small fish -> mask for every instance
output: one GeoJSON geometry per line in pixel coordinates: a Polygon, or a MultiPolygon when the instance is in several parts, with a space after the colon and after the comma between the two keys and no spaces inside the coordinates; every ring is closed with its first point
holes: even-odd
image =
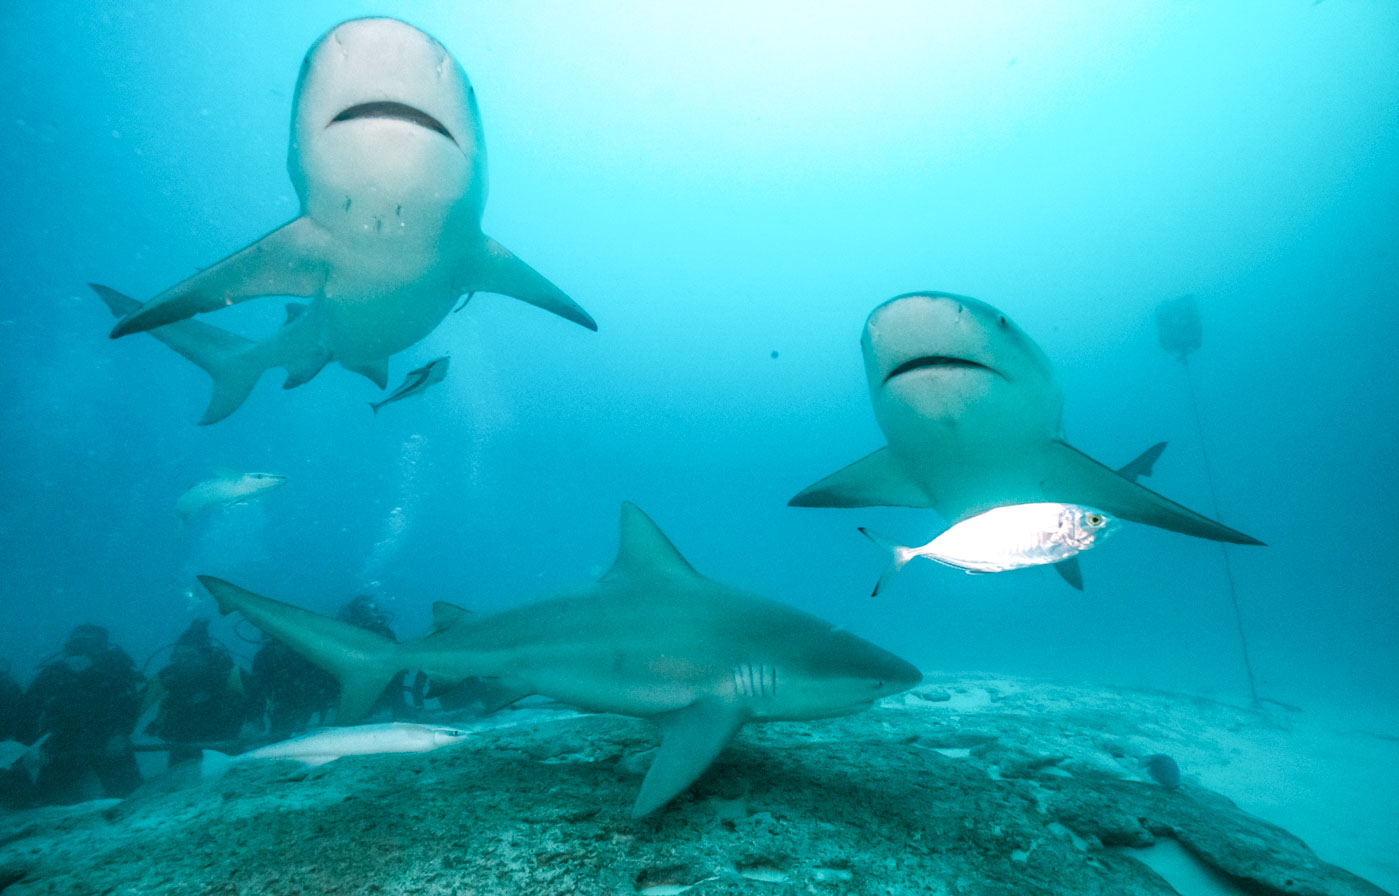
{"type": "Polygon", "coordinates": [[[312,767],[325,764],[345,756],[372,755],[392,753],[423,753],[464,742],[467,732],[449,727],[395,722],[344,727],[330,727],[232,756],[211,750],[203,750],[201,766],[204,778],[217,777],[230,765],[253,761],[285,760],[298,762],[312,767]]]}
{"type": "Polygon", "coordinates": [[[877,595],[887,580],[913,558],[922,556],[971,573],[990,573],[1060,562],[1094,546],[1118,528],[1118,521],[1099,510],[1081,505],[1046,502],[997,507],[957,523],[922,547],[905,547],[862,527],[858,530],[892,554],[892,560],[874,587],[872,594],[877,595]]]}
{"type": "Polygon", "coordinates": [[[196,484],[182,494],[176,502],[176,508],[182,519],[186,520],[206,507],[246,502],[266,492],[284,485],[288,479],[283,475],[267,473],[250,473],[240,474],[235,472],[221,474],[196,484]]]}
{"type": "Polygon", "coordinates": [[[423,393],[428,387],[442,381],[447,373],[449,357],[445,356],[431,361],[425,365],[409,372],[401,386],[388,397],[377,403],[369,403],[375,415],[381,406],[423,393]]]}
{"type": "Polygon", "coordinates": [[[1146,756],[1140,760],[1139,767],[1146,769],[1149,776],[1162,787],[1168,789],[1175,789],[1181,784],[1181,774],[1177,764],[1169,755],[1157,753],[1146,756]]]}

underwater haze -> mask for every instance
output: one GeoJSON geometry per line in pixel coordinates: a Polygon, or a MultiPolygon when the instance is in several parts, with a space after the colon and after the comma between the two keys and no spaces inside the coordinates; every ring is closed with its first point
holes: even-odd
{"type": "MultiPolygon", "coordinates": [[[[1399,732],[1399,560],[1394,449],[1399,372],[1399,4],[1356,0],[1189,3],[648,4],[380,3],[107,4],[58,1],[0,10],[0,165],[7,174],[0,288],[0,424],[4,431],[0,653],[25,680],[81,621],[104,624],[139,663],[215,608],[193,577],[209,573],[323,612],[367,592],[391,609],[400,636],[422,631],[436,599],[493,611],[588,581],[612,562],[622,500],[642,506],[700,572],[821,615],[929,670],[977,670],[1246,699],[1249,686],[1220,545],[1132,523],[1083,559],[1083,594],[1043,568],[981,577],[916,563],[871,599],[884,558],[856,529],[867,525],[920,545],[946,526],[931,510],[788,508],[799,489],[885,444],[872,416],[858,343],[867,314],[892,295],[926,289],[974,296],[1001,309],[1043,347],[1063,381],[1067,440],[1114,467],[1167,440],[1150,487],[1213,517],[1207,458],[1223,522],[1268,544],[1227,549],[1259,694],[1279,701],[1363,718],[1368,728],[1399,732]],[[520,302],[484,293],[391,363],[390,388],[433,357],[451,356],[451,373],[423,396],[369,410],[386,393],[335,365],[294,392],[269,375],[227,421],[196,427],[209,393],[206,374],[143,334],[110,341],[111,316],[86,283],[106,283],[143,301],[297,215],[286,159],[292,89],[306,48],[337,21],[368,14],[397,16],[435,35],[461,62],[477,91],[489,154],[490,191],[482,225],[596,317],[596,334],[520,302]],[[262,498],[179,520],[176,498],[220,469],[279,473],[289,482],[262,498]],[[1205,339],[1185,370],[1157,341],[1155,306],[1189,293],[1200,306],[1205,339]]],[[[268,298],[217,313],[217,323],[251,336],[273,330],[286,303],[268,298]]],[[[214,634],[247,659],[257,632],[221,619],[214,634]]]]}

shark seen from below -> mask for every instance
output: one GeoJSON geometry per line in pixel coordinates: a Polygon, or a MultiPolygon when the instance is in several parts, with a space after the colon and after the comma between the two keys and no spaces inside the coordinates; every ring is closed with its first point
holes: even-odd
{"type": "Polygon", "coordinates": [[[1260,541],[1195,512],[1135,482],[1136,477],[1148,474],[1162,444],[1117,472],[1070,446],[1064,439],[1062,425],[1063,389],[1041,348],[1001,312],[978,299],[930,292],[905,294],[883,303],[870,314],[862,338],[862,351],[876,419],[888,445],[798,493],[788,504],[805,507],[858,507],[879,505],[933,508],[952,525],[1000,506],[1049,502],[1090,506],[1116,517],[1204,539],[1257,546],[1260,541]]]}
{"type": "Polygon", "coordinates": [[[360,18],[341,23],[318,40],[304,58],[293,101],[288,170],[302,207],[298,218],[141,304],[105,287],[93,286],[109,304],[125,304],[111,337],[147,331],[210,373],[215,387],[201,424],[219,421],[240,407],[265,369],[286,369],[285,389],[305,384],[332,360],[386,388],[388,358],[429,335],[464,294],[492,292],[517,298],[596,331],[595,321],[563,292],[480,229],[487,192],[484,137],[474,91],[462,67],[437,40],[410,25],[391,18],[360,18]],[[218,329],[197,329],[185,323],[192,317],[265,295],[309,298],[289,306],[285,324],[264,342],[254,342],[218,329]]]}

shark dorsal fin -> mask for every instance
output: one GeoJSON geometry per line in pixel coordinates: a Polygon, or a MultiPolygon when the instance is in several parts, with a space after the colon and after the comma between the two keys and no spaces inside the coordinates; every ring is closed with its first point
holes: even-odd
{"type": "Polygon", "coordinates": [[[694,576],[698,575],[660,529],[640,508],[629,502],[624,502],[621,509],[620,538],[618,554],[612,566],[600,580],[605,582],[638,577],[673,576],[677,575],[694,576]]]}
{"type": "Polygon", "coordinates": [[[430,630],[431,635],[437,633],[450,627],[471,614],[471,611],[453,604],[439,601],[433,603],[432,608],[433,619],[430,630]]]}

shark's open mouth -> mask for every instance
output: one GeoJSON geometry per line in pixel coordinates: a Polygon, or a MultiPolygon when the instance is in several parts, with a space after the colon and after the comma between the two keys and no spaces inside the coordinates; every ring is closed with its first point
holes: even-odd
{"type": "Polygon", "coordinates": [[[439,133],[457,145],[457,142],[451,133],[439,120],[419,109],[402,103],[391,101],[376,101],[354,105],[341,111],[329,124],[367,118],[394,119],[408,122],[439,133]]]}
{"type": "Polygon", "coordinates": [[[1000,376],[999,372],[989,366],[967,359],[942,355],[930,355],[915,358],[900,364],[892,370],[884,380],[886,384],[891,380],[898,376],[918,369],[940,367],[950,368],[955,367],[982,369],[1000,376]]]}

